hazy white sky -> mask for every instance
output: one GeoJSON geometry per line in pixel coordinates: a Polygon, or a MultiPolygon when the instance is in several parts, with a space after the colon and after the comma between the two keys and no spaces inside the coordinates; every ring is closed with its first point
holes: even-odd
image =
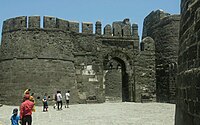
{"type": "Polygon", "coordinates": [[[9,18],[20,16],[30,16],[34,15],[45,16],[43,15],[54,16],[60,18],[82,22],[91,22],[95,23],[99,19],[102,23],[103,27],[107,24],[112,24],[112,22],[117,21],[123,20],[125,18],[129,18],[132,23],[137,23],[139,26],[139,33],[141,36],[142,30],[142,26],[144,18],[153,10],[161,9],[168,13],[175,14],[179,14],[180,8],[180,0],[1,0],[0,5],[0,30],[2,27],[3,21],[9,18]]]}

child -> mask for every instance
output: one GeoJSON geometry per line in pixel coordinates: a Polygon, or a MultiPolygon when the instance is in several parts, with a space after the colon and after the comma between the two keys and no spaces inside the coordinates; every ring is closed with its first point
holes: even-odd
{"type": "Polygon", "coordinates": [[[69,101],[70,95],[70,91],[68,91],[65,95],[66,104],[65,107],[66,109],[66,107],[69,108],[69,101]]]}
{"type": "Polygon", "coordinates": [[[45,95],[42,101],[43,101],[43,112],[48,111],[48,105],[47,98],[47,94],[45,92],[45,95]]]}
{"type": "Polygon", "coordinates": [[[55,104],[54,104],[53,108],[55,109],[57,106],[57,94],[55,94],[54,97],[55,104]]]}
{"type": "Polygon", "coordinates": [[[14,109],[13,110],[13,116],[12,114],[10,121],[11,119],[11,125],[19,125],[19,122],[20,118],[18,114],[18,109],[16,108],[14,109]]]}

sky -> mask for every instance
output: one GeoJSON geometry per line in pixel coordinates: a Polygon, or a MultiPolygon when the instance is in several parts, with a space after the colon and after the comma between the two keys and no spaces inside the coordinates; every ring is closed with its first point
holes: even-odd
{"type": "Polygon", "coordinates": [[[7,19],[19,16],[31,16],[35,15],[44,16],[52,16],[68,20],[82,22],[92,22],[94,25],[96,21],[100,20],[102,23],[102,30],[105,25],[110,24],[115,21],[121,21],[126,18],[130,19],[131,23],[137,23],[139,27],[139,32],[140,38],[142,33],[142,27],[144,18],[151,12],[156,10],[161,9],[171,14],[180,14],[180,0],[0,0],[0,35],[2,30],[3,21],[7,19]]]}

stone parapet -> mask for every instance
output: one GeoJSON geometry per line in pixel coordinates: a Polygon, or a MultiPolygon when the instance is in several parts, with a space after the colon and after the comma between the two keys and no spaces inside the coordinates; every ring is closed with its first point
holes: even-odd
{"type": "MultiPolygon", "coordinates": [[[[44,16],[42,21],[40,16],[28,16],[30,17],[25,16],[21,16],[19,17],[11,18],[4,21],[2,33],[10,32],[18,30],[22,30],[31,29],[31,30],[38,29],[61,30],[65,31],[65,32],[69,31],[77,33],[89,34],[93,34],[100,35],[109,36],[128,37],[134,37],[135,39],[139,39],[138,36],[138,28],[132,27],[129,21],[129,19],[124,19],[123,21],[119,21],[113,22],[112,26],[106,25],[104,28],[104,33],[102,34],[101,31],[102,30],[101,23],[100,21],[97,21],[95,25],[95,34],[93,31],[93,23],[84,22],[81,24],[82,28],[81,33],[79,27],[79,22],[75,21],[71,21],[54,17],[52,16],[44,16]],[[42,22],[43,26],[41,26],[41,24],[42,22]]],[[[133,25],[138,25],[136,24],[135,24],[133,25]]]]}

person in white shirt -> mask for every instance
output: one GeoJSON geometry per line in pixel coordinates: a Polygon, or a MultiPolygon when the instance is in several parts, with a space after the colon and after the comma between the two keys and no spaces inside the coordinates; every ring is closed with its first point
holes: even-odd
{"type": "Polygon", "coordinates": [[[66,109],[66,107],[69,108],[69,103],[70,95],[70,91],[66,91],[68,92],[65,94],[66,105],[65,106],[66,109]]]}
{"type": "Polygon", "coordinates": [[[57,106],[58,110],[62,110],[62,98],[61,91],[57,91],[57,106]],[[61,108],[60,106],[61,104],[61,108]]]}

